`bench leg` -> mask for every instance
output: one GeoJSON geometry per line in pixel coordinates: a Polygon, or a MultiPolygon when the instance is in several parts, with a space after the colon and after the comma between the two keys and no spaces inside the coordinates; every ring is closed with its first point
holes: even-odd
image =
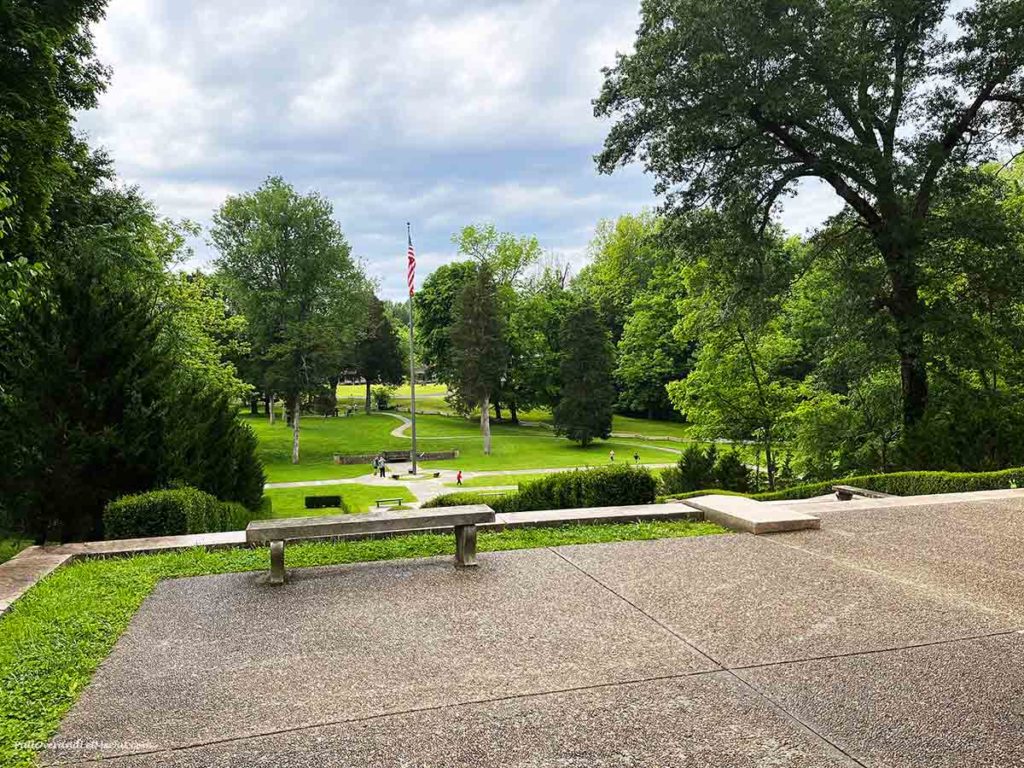
{"type": "Polygon", "coordinates": [[[269,583],[276,585],[284,584],[285,580],[284,549],[284,541],[272,541],[270,544],[270,568],[269,583]]]}
{"type": "Polygon", "coordinates": [[[456,541],[456,547],[455,564],[457,568],[475,567],[477,565],[476,558],[476,549],[477,531],[475,525],[466,525],[464,526],[456,526],[454,530],[456,541]]]}

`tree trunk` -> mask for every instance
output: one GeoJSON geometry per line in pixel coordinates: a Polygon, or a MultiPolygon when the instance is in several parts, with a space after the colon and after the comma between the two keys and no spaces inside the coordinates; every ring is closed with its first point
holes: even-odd
{"type": "Polygon", "coordinates": [[[301,401],[299,397],[295,397],[294,404],[292,411],[292,429],[293,433],[292,446],[292,464],[299,464],[300,430],[300,421],[301,401]]]}
{"type": "Polygon", "coordinates": [[[274,404],[275,398],[274,394],[270,394],[268,401],[269,424],[273,426],[275,419],[275,411],[274,404]]]}
{"type": "Polygon", "coordinates": [[[913,251],[914,240],[906,237],[901,238],[893,237],[886,243],[882,243],[881,248],[889,276],[891,293],[886,302],[897,332],[897,349],[900,361],[902,413],[904,426],[909,427],[919,422],[924,414],[928,403],[929,387],[924,352],[924,308],[920,299],[913,251]]]}
{"type": "Polygon", "coordinates": [[[365,413],[370,415],[371,411],[371,383],[367,379],[365,386],[366,387],[365,394],[365,413]]]}
{"type": "Polygon", "coordinates": [[[510,419],[513,424],[519,424],[518,412],[517,407],[515,401],[512,401],[509,405],[510,415],[510,419]]]}
{"type": "Polygon", "coordinates": [[[485,395],[482,400],[481,407],[480,424],[483,441],[483,451],[485,455],[491,455],[491,450],[490,413],[489,414],[490,402],[490,395],[485,395]]]}
{"type": "Polygon", "coordinates": [[[495,416],[496,421],[502,421],[501,410],[501,405],[497,398],[494,402],[495,416]]]}
{"type": "Polygon", "coordinates": [[[257,397],[253,396],[250,400],[250,414],[254,416],[258,416],[258,401],[257,397]]]}

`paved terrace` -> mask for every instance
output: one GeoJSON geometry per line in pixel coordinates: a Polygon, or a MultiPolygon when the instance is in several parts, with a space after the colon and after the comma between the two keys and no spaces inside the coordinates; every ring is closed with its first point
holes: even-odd
{"type": "Polygon", "coordinates": [[[757,537],[745,534],[482,554],[476,572],[456,572],[448,558],[297,570],[286,588],[264,586],[256,573],[162,581],[67,718],[43,761],[53,763],[97,759],[105,766],[537,766],[780,767],[873,766],[923,768],[1024,765],[1024,543],[1024,499],[983,496],[909,505],[863,502],[813,505],[822,529],[757,537]]]}

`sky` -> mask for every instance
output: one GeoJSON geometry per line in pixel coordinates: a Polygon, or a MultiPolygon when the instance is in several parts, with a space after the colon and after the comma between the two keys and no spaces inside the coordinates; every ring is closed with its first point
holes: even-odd
{"type": "MultiPolygon", "coordinates": [[[[211,215],[227,196],[256,188],[268,175],[281,175],[301,192],[318,191],[332,202],[337,221],[385,299],[405,296],[405,222],[411,222],[418,258],[418,284],[435,267],[457,258],[450,237],[466,223],[494,223],[500,230],[536,235],[551,258],[581,267],[598,220],[657,206],[652,179],[633,166],[609,176],[598,174],[593,161],[609,125],[594,117],[592,105],[602,82],[601,69],[630,49],[638,21],[639,0],[247,0],[110,0],[107,17],[95,30],[99,56],[114,72],[98,108],[78,116],[79,128],[112,155],[122,180],[139,186],[164,215],[208,225],[211,215]]],[[[796,233],[814,226],[839,209],[831,192],[809,184],[783,209],[782,222],[796,233]]],[[[206,266],[216,253],[200,238],[188,267],[206,266]]]]}

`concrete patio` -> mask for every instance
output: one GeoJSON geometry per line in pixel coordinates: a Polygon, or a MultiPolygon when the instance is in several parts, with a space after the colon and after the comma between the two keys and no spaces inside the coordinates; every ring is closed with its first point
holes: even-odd
{"type": "Polygon", "coordinates": [[[165,581],[158,585],[61,727],[42,760],[51,764],[95,760],[109,766],[631,766],[972,768],[1024,765],[1024,499],[976,496],[909,504],[860,502],[808,505],[822,529],[757,537],[745,534],[482,554],[476,572],[457,572],[446,558],[294,570],[286,588],[268,587],[253,573],[165,581]]]}

